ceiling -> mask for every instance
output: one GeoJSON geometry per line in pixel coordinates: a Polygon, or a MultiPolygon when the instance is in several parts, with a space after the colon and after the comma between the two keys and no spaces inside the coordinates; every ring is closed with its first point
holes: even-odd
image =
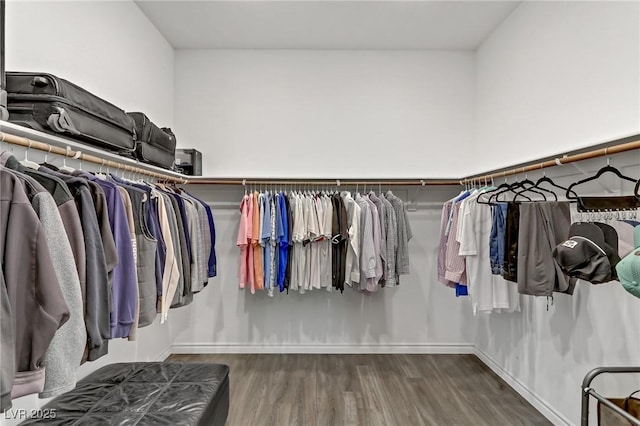
{"type": "Polygon", "coordinates": [[[175,49],[474,49],[519,5],[517,1],[308,1],[157,1],[139,0],[135,2],[175,49]]]}

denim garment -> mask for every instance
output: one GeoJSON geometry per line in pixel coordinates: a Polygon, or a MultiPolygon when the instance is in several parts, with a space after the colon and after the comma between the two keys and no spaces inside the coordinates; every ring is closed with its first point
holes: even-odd
{"type": "Polygon", "coordinates": [[[506,227],[507,203],[501,202],[492,206],[492,227],[490,237],[490,255],[491,267],[493,275],[502,275],[503,269],[505,250],[505,233],[506,227]]]}

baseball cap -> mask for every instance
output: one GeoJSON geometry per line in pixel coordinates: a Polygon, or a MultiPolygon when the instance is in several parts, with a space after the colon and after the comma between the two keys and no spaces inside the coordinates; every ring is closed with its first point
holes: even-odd
{"type": "Polygon", "coordinates": [[[621,260],[616,266],[618,279],[625,290],[637,297],[640,298],[640,248],[637,248],[621,260]]]}
{"type": "Polygon", "coordinates": [[[569,232],[569,239],[556,246],[551,254],[564,273],[572,277],[578,278],[595,284],[612,281],[612,265],[610,259],[614,252],[617,257],[617,241],[614,247],[606,241],[613,237],[612,229],[618,239],[614,228],[601,227],[594,223],[579,222],[571,225],[569,232]],[[605,231],[609,235],[605,240],[605,231]]]}

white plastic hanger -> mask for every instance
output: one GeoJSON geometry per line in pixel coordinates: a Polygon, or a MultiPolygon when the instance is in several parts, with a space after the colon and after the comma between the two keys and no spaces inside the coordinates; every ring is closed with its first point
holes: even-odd
{"type": "Polygon", "coordinates": [[[105,161],[105,159],[102,159],[102,162],[99,169],[98,173],[95,174],[96,177],[100,179],[105,180],[107,179],[107,175],[103,173],[103,168],[105,161]]]}
{"type": "MultiPolygon", "coordinates": [[[[68,167],[66,163],[66,159],[69,155],[71,150],[67,145],[67,152],[64,158],[63,159],[63,166],[59,168],[61,169],[59,170],[70,172],[70,173],[75,171],[75,169],[68,167]]],[[[77,159],[80,158],[81,152],[77,151],[73,158],[77,159]]]]}
{"type": "Polygon", "coordinates": [[[26,167],[36,170],[40,167],[39,164],[29,160],[28,157],[28,153],[31,148],[32,144],[32,140],[29,140],[29,145],[27,149],[25,151],[25,156],[24,160],[20,161],[20,164],[26,167]]]}

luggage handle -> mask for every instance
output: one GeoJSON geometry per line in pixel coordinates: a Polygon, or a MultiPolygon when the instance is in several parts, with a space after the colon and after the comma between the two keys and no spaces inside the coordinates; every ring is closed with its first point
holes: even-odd
{"type": "Polygon", "coordinates": [[[49,83],[47,79],[45,77],[41,76],[36,76],[32,78],[31,84],[32,86],[37,87],[46,87],[49,83]]]}
{"type": "Polygon", "coordinates": [[[47,119],[47,123],[51,129],[59,133],[70,133],[74,135],[79,135],[81,134],[75,127],[65,111],[65,110],[59,107],[54,107],[55,112],[49,115],[47,119]]]}

